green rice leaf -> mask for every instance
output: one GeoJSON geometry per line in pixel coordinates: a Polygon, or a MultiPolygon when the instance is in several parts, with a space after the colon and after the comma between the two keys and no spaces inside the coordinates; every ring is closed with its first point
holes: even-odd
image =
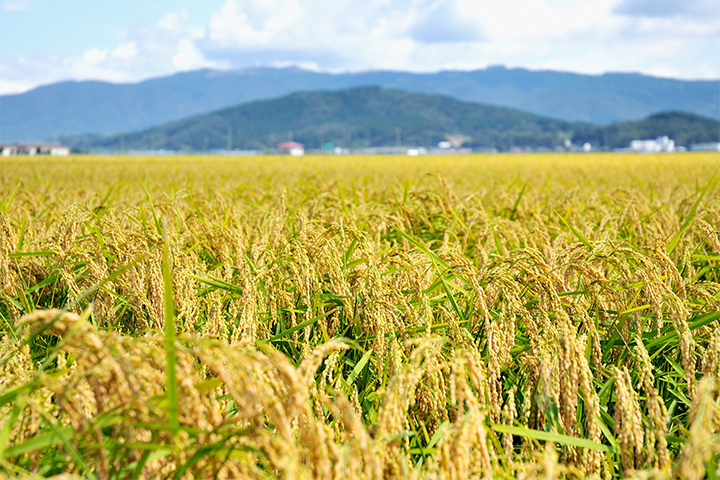
{"type": "Polygon", "coordinates": [[[673,252],[684,233],[688,230],[691,225],[692,220],[701,202],[715,180],[715,175],[714,173],[708,182],[700,192],[695,202],[689,211],[680,229],[673,237],[668,244],[666,250],[667,254],[669,255],[673,252]]]}
{"type": "Polygon", "coordinates": [[[168,413],[171,432],[175,435],[179,430],[178,404],[176,362],[175,327],[175,309],[173,295],[173,289],[171,269],[171,264],[168,229],[167,224],[167,217],[163,217],[163,258],[162,269],[164,288],[164,309],[165,313],[164,342],[164,347],[166,355],[166,390],[168,402],[168,413]]]}
{"type": "Polygon", "coordinates": [[[563,445],[567,445],[596,450],[611,453],[616,453],[612,447],[592,441],[587,439],[574,437],[562,434],[555,433],[537,430],[523,427],[498,424],[490,424],[491,428],[498,432],[521,436],[541,441],[549,441],[563,445]]]}
{"type": "Polygon", "coordinates": [[[556,213],[564,225],[571,230],[571,231],[579,241],[585,245],[588,249],[592,250],[593,248],[592,244],[574,227],[563,217],[556,211],[556,213]]]}
{"type": "Polygon", "coordinates": [[[352,384],[365,367],[367,364],[374,350],[370,349],[365,352],[365,353],[358,362],[349,376],[347,382],[348,384],[352,384]]]}

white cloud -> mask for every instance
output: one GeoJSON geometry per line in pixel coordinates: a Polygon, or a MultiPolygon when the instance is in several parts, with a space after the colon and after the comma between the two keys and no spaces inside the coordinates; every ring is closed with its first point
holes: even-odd
{"type": "Polygon", "coordinates": [[[408,32],[413,39],[423,43],[445,43],[474,42],[484,40],[486,35],[480,19],[475,19],[463,12],[457,2],[438,2],[421,14],[419,19],[411,26],[408,32]]]}
{"type": "Polygon", "coordinates": [[[29,0],[7,0],[2,3],[2,10],[8,12],[13,12],[22,11],[27,9],[29,5],[29,0]]]}
{"type": "Polygon", "coordinates": [[[130,32],[134,42],[136,51],[134,62],[143,64],[145,68],[151,68],[169,71],[186,70],[217,66],[214,62],[208,62],[195,44],[205,36],[205,28],[187,26],[188,14],[184,9],[168,14],[161,18],[155,26],[143,28],[130,32]]]}
{"type": "Polygon", "coordinates": [[[209,66],[213,66],[211,62],[206,61],[203,55],[191,40],[184,39],[177,42],[177,48],[178,52],[172,57],[172,63],[178,70],[183,71],[197,69],[209,66]]]}
{"type": "Polygon", "coordinates": [[[137,57],[139,51],[138,48],[138,43],[135,41],[129,41],[131,42],[124,43],[115,48],[112,52],[111,55],[116,58],[121,59],[132,59],[137,57]]]}
{"type": "MultiPolygon", "coordinates": [[[[715,0],[550,0],[505,0],[491,4],[474,0],[349,0],[331,3],[324,0],[226,0],[204,25],[194,26],[185,9],[170,12],[151,25],[136,26],[125,31],[115,47],[99,48],[89,45],[83,55],[68,57],[46,54],[0,61],[0,92],[19,91],[35,85],[66,79],[97,79],[124,82],[200,68],[239,68],[253,65],[276,66],[295,65],[323,71],[399,70],[432,71],[443,69],[477,69],[493,64],[597,73],[608,71],[634,71],[685,78],[720,78],[720,58],[717,54],[717,42],[720,37],[720,15],[698,15],[719,2],[715,0]]],[[[14,8],[31,0],[4,1],[3,9],[14,8]]]]}
{"type": "Polygon", "coordinates": [[[83,58],[84,62],[89,66],[96,66],[104,61],[108,58],[108,53],[109,53],[107,49],[91,49],[84,53],[83,58]]]}
{"type": "Polygon", "coordinates": [[[128,30],[126,41],[113,48],[90,48],[79,56],[62,57],[56,54],[38,55],[30,57],[18,57],[0,62],[0,93],[20,93],[31,87],[68,79],[81,80],[90,79],[117,82],[129,82],[141,80],[150,77],[171,74],[178,71],[210,67],[223,67],[221,63],[207,61],[202,52],[196,47],[196,42],[205,36],[205,29],[186,25],[187,13],[182,10],[164,15],[154,25],[128,30]]]}
{"type": "Polygon", "coordinates": [[[419,0],[373,0],[329,3],[322,0],[269,0],[263,3],[228,0],[209,22],[207,38],[201,43],[201,48],[209,58],[227,61],[235,65],[314,62],[323,70],[352,70],[385,68],[423,70],[439,68],[430,62],[417,62],[423,49],[428,45],[441,43],[447,46],[481,39],[482,27],[480,23],[465,19],[460,3],[419,0]]]}
{"type": "Polygon", "coordinates": [[[265,2],[252,2],[228,0],[209,22],[207,36],[199,45],[208,58],[238,66],[260,64],[267,65],[312,63],[325,70],[403,69],[418,70],[432,70],[448,66],[453,60],[447,54],[431,55],[423,61],[423,51],[441,43],[446,48],[482,40],[482,23],[473,18],[466,18],[467,8],[459,1],[403,0],[396,1],[380,0],[329,3],[321,0],[269,0],[265,2]]]}
{"type": "Polygon", "coordinates": [[[714,16],[716,19],[720,14],[720,3],[716,0],[622,0],[613,10],[615,13],[632,16],[647,17],[701,17],[714,16]]]}
{"type": "Polygon", "coordinates": [[[389,69],[421,71],[444,69],[472,69],[498,63],[533,68],[553,68],[594,73],[618,70],[664,72],[669,75],[684,77],[720,75],[720,65],[709,60],[696,69],[678,57],[698,57],[689,47],[703,48],[704,42],[710,45],[716,26],[712,19],[671,18],[633,18],[615,13],[620,2],[646,0],[504,0],[485,7],[475,0],[412,0],[327,3],[319,0],[268,0],[263,2],[228,0],[211,19],[206,38],[198,44],[208,58],[238,67],[259,63],[265,65],[313,63],[323,70],[346,70],[389,69]],[[692,37],[703,41],[693,43],[692,37]]]}
{"type": "MultiPolygon", "coordinates": [[[[271,0],[251,2],[228,0],[218,13],[214,14],[209,24],[208,46],[223,49],[272,48],[276,49],[299,50],[305,48],[325,49],[329,48],[341,50],[344,46],[368,38],[368,33],[372,32],[374,38],[395,36],[392,32],[403,31],[408,21],[405,17],[413,12],[412,2],[407,0],[398,1],[395,7],[384,2],[369,0],[363,4],[356,2],[328,2],[317,0],[308,0],[301,3],[295,0],[271,0]],[[398,10],[404,10],[408,14],[398,15],[398,10]],[[403,4],[408,8],[398,8],[403,4]]],[[[358,50],[354,52],[347,52],[347,56],[361,54],[358,50]]]]}

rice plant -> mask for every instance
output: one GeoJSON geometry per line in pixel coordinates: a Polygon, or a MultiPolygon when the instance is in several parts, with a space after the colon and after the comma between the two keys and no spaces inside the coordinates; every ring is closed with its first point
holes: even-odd
{"type": "Polygon", "coordinates": [[[129,479],[150,478],[715,478],[720,451],[720,278],[720,195],[715,174],[720,162],[715,154],[631,155],[544,155],[476,155],[414,158],[345,156],[234,158],[204,157],[95,157],[0,159],[0,472],[0,477],[129,479]]]}

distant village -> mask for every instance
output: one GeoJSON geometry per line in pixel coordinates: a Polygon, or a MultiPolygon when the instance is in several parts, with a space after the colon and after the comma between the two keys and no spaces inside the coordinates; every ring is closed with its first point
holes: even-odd
{"type": "MultiPolygon", "coordinates": [[[[473,150],[462,146],[462,142],[453,138],[454,141],[442,141],[435,147],[413,147],[401,146],[369,147],[358,149],[353,149],[351,153],[370,154],[406,154],[410,156],[415,156],[429,154],[470,153],[498,153],[497,149],[477,149],[473,150]]],[[[666,136],[661,136],[654,139],[643,139],[631,140],[629,147],[613,149],[614,152],[641,153],[666,153],[692,151],[707,151],[720,152],[720,142],[697,143],[689,146],[676,146],[674,140],[666,136]]],[[[280,142],[276,147],[277,152],[284,153],[294,156],[303,156],[306,150],[305,145],[295,141],[280,142]]],[[[599,151],[599,149],[588,142],[578,146],[567,139],[562,146],[558,146],[554,151],[580,152],[588,152],[599,151]]],[[[313,153],[347,154],[351,152],[349,149],[327,144],[320,149],[308,150],[313,153]]],[[[510,149],[510,153],[522,153],[540,150],[515,146],[510,149]]],[[[250,154],[259,154],[261,151],[244,151],[250,154]]]]}
{"type": "MultiPolygon", "coordinates": [[[[666,136],[661,136],[654,139],[632,140],[629,147],[624,149],[617,149],[614,151],[621,151],[647,153],[674,152],[677,151],[687,151],[689,148],[682,146],[676,146],[674,140],[666,136]]],[[[720,142],[709,142],[707,143],[699,143],[690,145],[689,150],[694,151],[720,151],[720,142]]]]}
{"type": "MultiPolygon", "coordinates": [[[[434,147],[415,147],[401,146],[369,147],[357,149],[350,149],[327,144],[318,149],[307,149],[304,144],[294,141],[288,141],[277,144],[275,149],[270,151],[252,150],[218,150],[207,153],[231,155],[259,155],[265,153],[279,153],[297,157],[305,155],[306,151],[317,154],[347,154],[351,153],[366,154],[403,154],[414,156],[430,154],[475,153],[498,153],[497,149],[472,149],[462,146],[462,142],[443,141],[434,147]]],[[[690,151],[705,151],[720,152],[720,142],[713,142],[693,144],[688,147],[682,146],[676,146],[674,140],[666,136],[661,136],[654,139],[643,139],[631,140],[629,147],[614,149],[613,152],[642,153],[666,153],[690,151]]],[[[71,153],[70,148],[58,142],[30,142],[10,144],[0,142],[0,157],[46,155],[62,157],[67,156],[71,153]]],[[[589,143],[581,145],[575,145],[568,138],[562,146],[558,146],[554,151],[586,152],[599,151],[599,149],[589,143]]],[[[141,154],[145,155],[156,154],[168,155],[181,152],[165,150],[129,151],[128,154],[141,154]]],[[[510,153],[522,153],[540,150],[517,146],[510,149],[510,153]]]]}
{"type": "Polygon", "coordinates": [[[18,143],[12,144],[0,143],[0,156],[5,157],[20,155],[25,155],[32,156],[37,155],[68,156],[70,153],[70,148],[57,142],[37,142],[33,143],[18,143]]]}

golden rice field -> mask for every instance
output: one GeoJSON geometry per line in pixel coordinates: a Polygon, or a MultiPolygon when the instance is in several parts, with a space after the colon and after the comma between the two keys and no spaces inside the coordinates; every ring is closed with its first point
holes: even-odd
{"type": "Polygon", "coordinates": [[[619,478],[717,478],[720,453],[720,192],[716,184],[719,154],[664,155],[562,154],[419,157],[136,157],[2,158],[0,166],[0,477],[129,479],[180,478],[318,479],[619,478]]]}

